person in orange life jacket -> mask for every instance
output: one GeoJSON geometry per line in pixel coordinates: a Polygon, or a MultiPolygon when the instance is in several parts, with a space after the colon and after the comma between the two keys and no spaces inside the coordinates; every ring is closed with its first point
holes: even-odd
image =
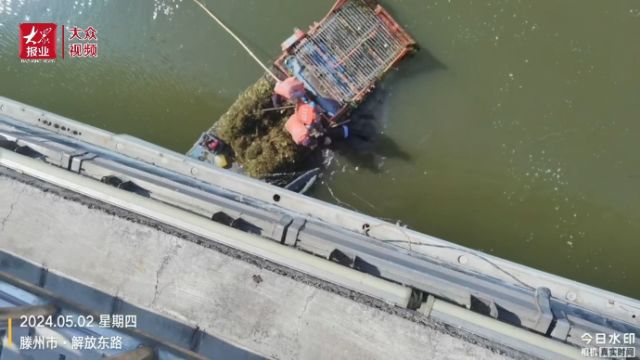
{"type": "Polygon", "coordinates": [[[272,103],[274,108],[278,108],[282,107],[284,102],[287,101],[296,102],[304,98],[306,94],[304,83],[294,77],[290,77],[282,81],[278,81],[275,86],[272,96],[272,103]]]}

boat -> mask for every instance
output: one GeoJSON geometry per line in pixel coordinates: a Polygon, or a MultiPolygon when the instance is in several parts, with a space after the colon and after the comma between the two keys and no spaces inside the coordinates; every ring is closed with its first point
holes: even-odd
{"type": "Polygon", "coordinates": [[[199,138],[187,155],[203,161],[256,177],[293,190],[307,191],[320,173],[319,169],[299,169],[301,154],[308,154],[308,150],[331,143],[334,137],[348,139],[350,132],[347,126],[351,112],[358,107],[386,74],[403,59],[417,49],[417,43],[379,3],[368,0],[338,0],[325,17],[310,26],[307,31],[296,29],[281,45],[282,52],[273,65],[274,70],[247,89],[213,127],[199,138]],[[206,143],[213,138],[224,142],[228,152],[209,149],[206,143]],[[288,176],[275,176],[284,173],[288,176]],[[284,140],[289,144],[282,146],[284,140]],[[281,101],[287,104],[275,104],[281,101]]]}
{"type": "MultiPolygon", "coordinates": [[[[232,149],[220,139],[210,132],[205,132],[199,138],[192,148],[185,154],[190,157],[207,163],[214,164],[218,167],[225,168],[238,173],[244,173],[242,167],[237,164],[228,160],[233,157],[232,149]],[[210,144],[218,144],[214,147],[210,144]]],[[[315,167],[304,171],[270,174],[259,179],[266,182],[295,192],[304,194],[312,188],[321,173],[321,167],[315,167]]]]}

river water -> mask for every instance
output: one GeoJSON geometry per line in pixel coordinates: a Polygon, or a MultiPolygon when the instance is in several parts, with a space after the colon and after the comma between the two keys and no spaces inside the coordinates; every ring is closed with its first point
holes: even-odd
{"type": "MultiPolygon", "coordinates": [[[[310,194],[446,239],[554,273],[628,295],[640,298],[637,275],[640,271],[640,145],[640,69],[640,2],[633,0],[590,1],[401,0],[385,3],[422,46],[422,51],[385,80],[372,102],[370,122],[380,134],[373,145],[336,151],[321,184],[310,194]]],[[[0,94],[115,132],[128,133],[184,153],[202,131],[225,111],[238,93],[262,73],[247,55],[189,0],[118,1],[114,0],[0,0],[0,94]],[[52,64],[25,64],[18,59],[18,24],[22,22],[55,22],[64,26],[95,27],[98,31],[98,58],[64,58],[52,64]]],[[[223,19],[264,59],[274,59],[281,43],[295,27],[303,28],[326,13],[333,1],[209,0],[204,2],[223,19]]]]}

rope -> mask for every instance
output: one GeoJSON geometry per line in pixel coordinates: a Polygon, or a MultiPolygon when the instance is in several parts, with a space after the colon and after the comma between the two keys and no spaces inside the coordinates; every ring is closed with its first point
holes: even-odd
{"type": "Polygon", "coordinates": [[[287,105],[289,106],[276,107],[268,108],[260,110],[262,112],[277,111],[282,110],[291,109],[296,107],[296,105],[287,105]]]}
{"type": "Polygon", "coordinates": [[[213,19],[230,35],[235,39],[254,60],[277,82],[281,81],[278,78],[251,50],[242,40],[206,7],[203,3],[198,0],[192,0],[200,7],[213,19]]]}

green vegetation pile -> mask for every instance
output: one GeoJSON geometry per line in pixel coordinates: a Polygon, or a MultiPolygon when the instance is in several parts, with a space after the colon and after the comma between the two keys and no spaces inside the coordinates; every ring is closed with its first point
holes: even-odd
{"type": "Polygon", "coordinates": [[[260,178],[276,173],[287,172],[293,172],[299,170],[309,150],[294,143],[289,134],[284,128],[285,123],[293,111],[292,109],[284,110],[264,110],[273,108],[272,99],[272,94],[275,83],[272,78],[265,75],[239,95],[237,99],[225,114],[215,123],[211,131],[231,147],[234,153],[234,160],[243,167],[244,172],[253,177],[260,178]]]}

